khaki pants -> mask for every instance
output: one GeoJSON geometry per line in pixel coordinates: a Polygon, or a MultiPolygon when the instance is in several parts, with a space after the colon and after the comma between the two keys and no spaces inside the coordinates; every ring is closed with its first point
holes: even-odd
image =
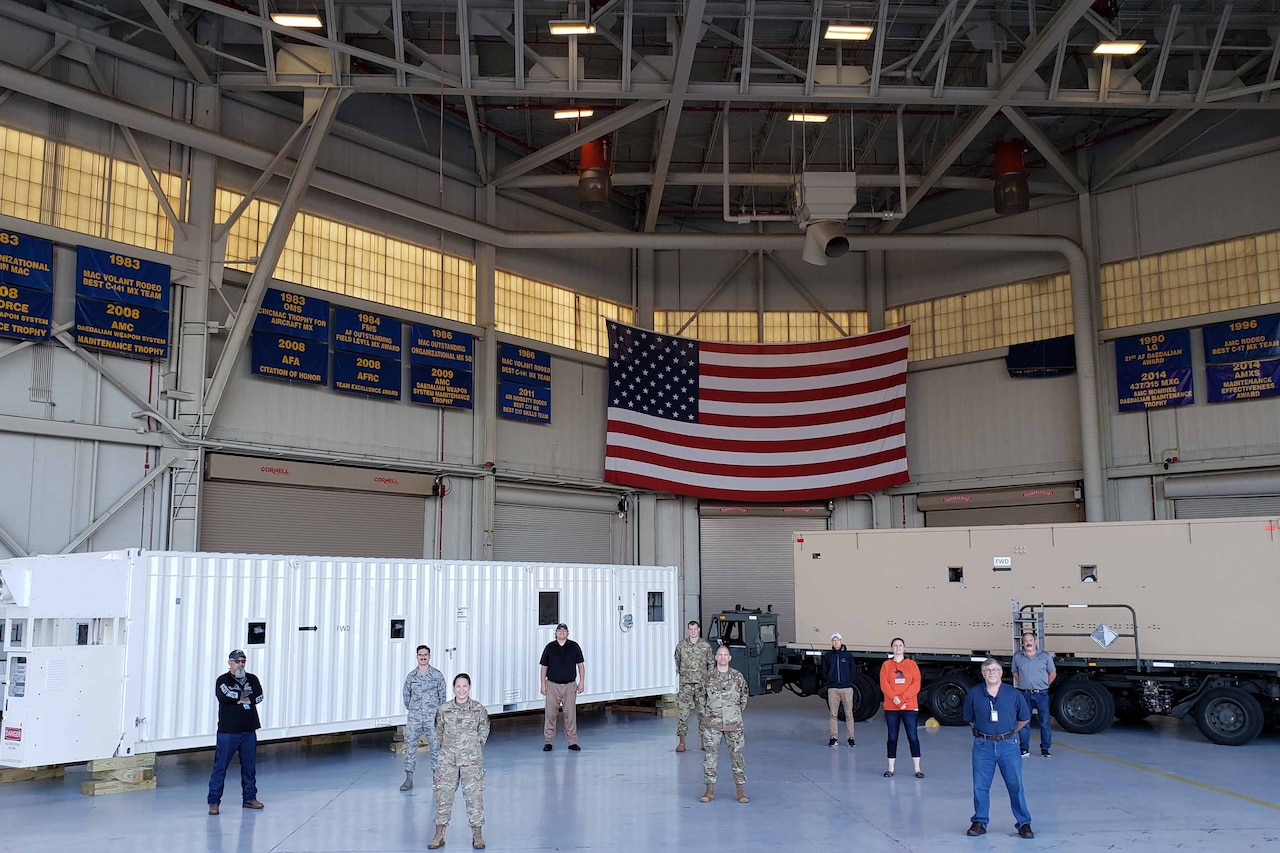
{"type": "Polygon", "coordinates": [[[839,708],[843,703],[848,737],[854,737],[853,704],[853,688],[828,688],[829,718],[829,730],[831,738],[836,738],[838,734],[838,718],[839,708]]]}
{"type": "Polygon", "coordinates": [[[554,743],[557,727],[557,711],[562,705],[564,713],[564,724],[567,741],[570,745],[578,743],[576,720],[576,682],[561,684],[549,681],[546,685],[546,697],[544,731],[545,743],[554,743]]]}

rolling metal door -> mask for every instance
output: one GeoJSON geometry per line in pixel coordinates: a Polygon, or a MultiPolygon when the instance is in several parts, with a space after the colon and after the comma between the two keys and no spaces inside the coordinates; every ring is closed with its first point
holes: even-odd
{"type": "Polygon", "coordinates": [[[492,559],[496,561],[527,561],[605,563],[614,562],[612,528],[613,512],[525,504],[497,503],[494,508],[494,523],[492,559]]]}
{"type": "Polygon", "coordinates": [[[778,615],[779,640],[785,642],[795,641],[794,547],[793,532],[827,530],[829,513],[824,509],[804,515],[703,515],[700,519],[700,544],[702,619],[704,623],[715,613],[736,607],[766,609],[769,604],[778,615]]]}
{"type": "Polygon", "coordinates": [[[1280,495],[1250,495],[1248,496],[1181,498],[1174,500],[1175,519],[1231,518],[1280,515],[1280,495]]]}
{"type": "Polygon", "coordinates": [[[423,558],[425,554],[424,528],[427,499],[419,496],[258,484],[232,481],[209,480],[203,484],[199,547],[202,551],[326,556],[423,558]]]}
{"type": "Polygon", "coordinates": [[[1085,521],[1082,501],[1070,503],[1055,503],[1019,506],[989,507],[930,511],[925,513],[926,527],[960,527],[993,526],[1013,524],[1046,524],[1075,523],[1085,521]]]}

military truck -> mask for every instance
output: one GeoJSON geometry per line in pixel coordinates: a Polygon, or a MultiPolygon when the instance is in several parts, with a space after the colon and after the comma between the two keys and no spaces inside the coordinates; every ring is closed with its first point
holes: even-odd
{"type": "MultiPolygon", "coordinates": [[[[1055,659],[1059,673],[1051,689],[1051,711],[1062,730],[1086,735],[1102,731],[1116,719],[1134,721],[1153,715],[1191,716],[1207,739],[1220,744],[1243,745],[1280,720],[1280,621],[1274,617],[1280,589],[1280,520],[1254,518],[892,530],[806,532],[794,534],[796,637],[776,650],[742,655],[762,662],[760,671],[799,695],[822,694],[820,658],[833,631],[839,631],[860,665],[855,687],[855,720],[869,719],[880,707],[878,672],[893,637],[903,637],[922,674],[921,706],[943,725],[960,725],[964,694],[979,681],[977,663],[991,655],[1007,664],[1022,631],[1032,630],[1055,659]]],[[[729,611],[713,621],[729,625],[744,613],[729,611]]]]}

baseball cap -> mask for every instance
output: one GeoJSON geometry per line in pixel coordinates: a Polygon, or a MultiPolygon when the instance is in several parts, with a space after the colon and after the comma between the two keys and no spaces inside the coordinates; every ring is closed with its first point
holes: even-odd
{"type": "Polygon", "coordinates": [[[838,639],[842,639],[842,635],[838,632],[833,632],[830,639],[834,640],[838,639]]]}
{"type": "Polygon", "coordinates": [[[563,623],[559,623],[556,627],[556,630],[565,629],[563,630],[568,630],[568,628],[567,624],[563,623]]]}
{"type": "Polygon", "coordinates": [[[246,655],[244,651],[236,648],[229,653],[227,659],[230,660],[241,660],[246,659],[246,655]]]}

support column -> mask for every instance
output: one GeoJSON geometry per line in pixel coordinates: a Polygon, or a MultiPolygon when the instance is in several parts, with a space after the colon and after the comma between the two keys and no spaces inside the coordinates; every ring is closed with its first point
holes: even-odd
{"type": "Polygon", "coordinates": [[[886,298],[887,290],[885,274],[885,252],[881,250],[869,250],[864,253],[865,302],[868,315],[869,331],[882,331],[885,327],[886,298]]]}
{"type": "MultiPolygon", "coordinates": [[[[498,352],[496,334],[496,246],[477,242],[475,246],[476,268],[476,323],[483,331],[483,338],[476,354],[474,403],[473,462],[484,469],[478,488],[473,491],[472,559],[492,560],[494,519],[496,496],[496,446],[497,412],[500,404],[498,388],[498,352]]],[[[490,185],[477,189],[477,212],[482,222],[493,222],[496,211],[496,187],[490,185]]]]}
{"type": "Polygon", "coordinates": [[[654,326],[655,296],[656,288],[656,252],[652,249],[640,249],[636,251],[637,275],[636,297],[637,303],[636,323],[639,327],[652,330],[654,326]]]}
{"type": "MultiPolygon", "coordinates": [[[[1087,191],[1078,195],[1078,211],[1080,231],[1080,244],[1086,260],[1087,273],[1084,277],[1087,288],[1082,306],[1076,304],[1081,295],[1074,275],[1072,280],[1073,324],[1082,410],[1081,417],[1083,465],[1085,478],[1086,520],[1091,521],[1116,520],[1117,516],[1111,485],[1104,476],[1111,455],[1110,396],[1114,391],[1114,384],[1100,382],[1096,359],[1100,350],[1096,330],[1101,324],[1101,314],[1097,232],[1092,195],[1087,191]],[[1090,357],[1092,387],[1084,387],[1084,373],[1080,371],[1080,353],[1085,349],[1090,357]],[[1081,318],[1088,319],[1087,339],[1082,340],[1081,318]],[[1093,410],[1086,413],[1084,403],[1087,397],[1093,410]],[[1099,503],[1097,507],[1090,508],[1090,502],[1099,503]],[[1093,441],[1088,440],[1093,429],[1093,441]]],[[[1089,186],[1089,162],[1085,154],[1087,147],[1082,145],[1077,152],[1077,171],[1085,185],[1089,186]]]]}

